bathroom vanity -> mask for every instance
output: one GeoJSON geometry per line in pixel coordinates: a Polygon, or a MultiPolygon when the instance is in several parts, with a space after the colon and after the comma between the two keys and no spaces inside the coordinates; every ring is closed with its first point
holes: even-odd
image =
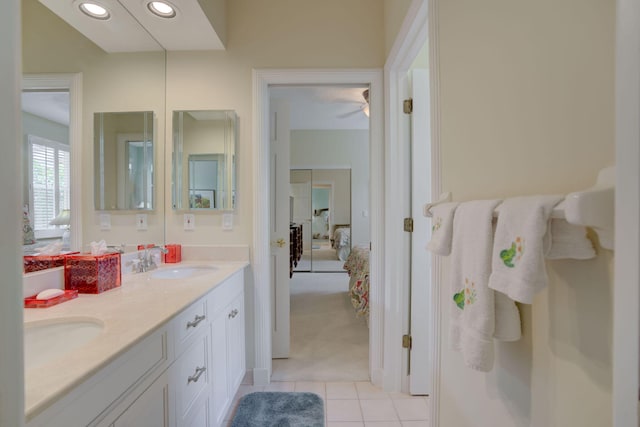
{"type": "MultiPolygon", "coordinates": [[[[244,270],[246,262],[188,262],[174,265],[166,264],[160,269],[145,273],[124,275],[122,287],[97,295],[81,295],[75,299],[50,308],[25,310],[25,330],[47,327],[54,336],[59,328],[66,328],[59,339],[64,343],[62,353],[47,358],[48,347],[37,350],[41,355],[27,364],[25,380],[27,427],[79,426],[136,427],[220,426],[223,421],[245,373],[244,294],[244,270]],[[77,339],[86,340],[65,353],[65,345],[72,347],[77,339]],[[89,338],[83,338],[83,328],[93,331],[89,338]]],[[[56,347],[58,341],[53,337],[50,348],[56,347]]],[[[26,353],[36,351],[27,346],[26,353]]]]}

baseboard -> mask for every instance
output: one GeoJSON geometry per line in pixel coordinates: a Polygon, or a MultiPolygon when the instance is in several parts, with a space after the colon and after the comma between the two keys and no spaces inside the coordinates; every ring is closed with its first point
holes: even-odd
{"type": "Polygon", "coordinates": [[[381,369],[372,369],[371,374],[371,380],[372,384],[378,387],[383,388],[383,377],[384,371],[381,369]]]}
{"type": "Polygon", "coordinates": [[[253,385],[260,386],[264,385],[268,385],[270,382],[270,374],[269,370],[261,368],[254,368],[253,371],[253,385]]]}

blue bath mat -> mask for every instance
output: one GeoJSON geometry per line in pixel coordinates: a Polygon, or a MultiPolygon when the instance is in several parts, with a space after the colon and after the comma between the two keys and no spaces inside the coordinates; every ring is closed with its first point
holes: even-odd
{"type": "Polygon", "coordinates": [[[232,422],[231,427],[324,427],[324,409],[322,399],[314,393],[300,392],[255,392],[246,395],[241,399],[235,415],[232,422]]]}

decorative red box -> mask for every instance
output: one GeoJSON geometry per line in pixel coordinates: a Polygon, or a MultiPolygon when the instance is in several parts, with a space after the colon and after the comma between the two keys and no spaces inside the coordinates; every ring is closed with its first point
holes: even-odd
{"type": "Polygon", "coordinates": [[[27,273],[43,270],[51,268],[60,267],[64,266],[65,257],[71,254],[78,254],[78,252],[72,252],[72,253],[53,255],[25,255],[23,258],[23,264],[24,272],[27,273]]]}
{"type": "Polygon", "coordinates": [[[164,247],[169,251],[165,254],[163,254],[165,264],[166,263],[177,263],[181,262],[181,244],[168,244],[164,247]]]}
{"type": "Polygon", "coordinates": [[[80,293],[89,293],[96,294],[121,286],[121,253],[109,253],[101,255],[75,255],[67,256],[65,260],[65,290],[76,290],[80,293]]]}

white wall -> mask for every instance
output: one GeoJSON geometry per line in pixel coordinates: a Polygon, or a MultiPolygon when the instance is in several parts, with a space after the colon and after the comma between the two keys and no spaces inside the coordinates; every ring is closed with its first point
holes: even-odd
{"type": "Polygon", "coordinates": [[[385,44],[385,54],[388,55],[391,49],[404,20],[408,10],[413,0],[384,0],[384,22],[385,44]]]}
{"type": "Polygon", "coordinates": [[[0,247],[0,269],[3,279],[0,288],[0,426],[21,427],[24,423],[23,342],[23,311],[21,251],[22,238],[21,219],[21,153],[22,149],[21,136],[20,92],[21,80],[20,41],[20,4],[17,0],[3,1],[3,10],[0,16],[0,73],[0,127],[2,131],[2,144],[3,154],[0,160],[0,198],[3,202],[0,206],[0,232],[3,241],[0,247]]]}
{"type": "MultiPolygon", "coordinates": [[[[351,203],[352,245],[364,244],[368,245],[370,241],[369,194],[369,132],[365,130],[292,130],[291,135],[291,168],[332,169],[347,167],[351,168],[351,203]],[[367,216],[363,216],[364,211],[367,216]]],[[[340,217],[336,217],[336,223],[340,217]]]]}
{"type": "MultiPolygon", "coordinates": [[[[592,186],[599,169],[614,163],[614,1],[588,0],[545,0],[533,2],[450,0],[439,2],[440,97],[443,189],[451,192],[456,200],[502,198],[517,195],[566,193],[592,186]]],[[[448,280],[448,259],[445,263],[441,302],[443,317],[440,331],[442,338],[440,408],[440,425],[449,427],[520,426],[611,426],[613,253],[600,249],[598,258],[590,261],[558,261],[548,262],[549,288],[539,293],[531,306],[521,305],[523,337],[519,342],[499,345],[495,367],[488,375],[465,368],[459,354],[448,349],[448,314],[451,303],[448,280]]]]}

